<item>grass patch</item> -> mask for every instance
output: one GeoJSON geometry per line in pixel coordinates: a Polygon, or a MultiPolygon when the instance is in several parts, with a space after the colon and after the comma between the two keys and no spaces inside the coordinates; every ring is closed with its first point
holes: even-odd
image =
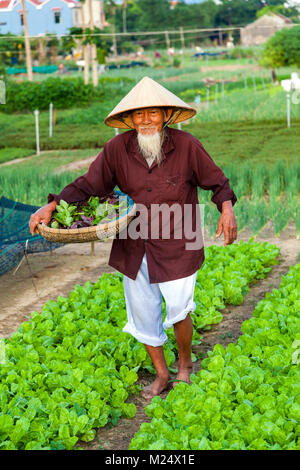
{"type": "Polygon", "coordinates": [[[47,204],[47,196],[50,192],[58,194],[64,187],[73,181],[79,174],[79,172],[64,172],[58,175],[54,174],[51,169],[41,171],[41,168],[27,166],[18,168],[5,168],[5,171],[1,171],[0,176],[0,185],[2,194],[6,197],[23,203],[43,206],[43,205],[47,204]]]}
{"type": "Polygon", "coordinates": [[[300,155],[300,119],[293,123],[291,129],[287,129],[285,121],[272,122],[268,121],[222,122],[199,122],[195,121],[187,125],[183,125],[182,129],[192,134],[200,140],[210,155],[218,165],[231,164],[234,162],[238,165],[247,162],[254,167],[263,161],[265,165],[271,166],[279,161],[289,165],[298,160],[300,155]]]}
{"type": "Polygon", "coordinates": [[[90,157],[95,156],[100,152],[100,149],[85,149],[72,151],[68,150],[45,153],[39,156],[34,156],[28,162],[24,161],[13,166],[6,166],[1,168],[0,177],[0,197],[3,195],[8,198],[28,204],[39,205],[43,205],[47,203],[47,195],[51,192],[58,194],[65,186],[73,181],[76,177],[85,173],[86,169],[83,168],[75,171],[66,171],[60,174],[55,174],[55,170],[62,166],[72,162],[90,157]]]}
{"type": "Polygon", "coordinates": [[[36,152],[32,149],[24,148],[19,148],[9,147],[11,148],[6,148],[0,149],[0,164],[9,161],[20,158],[28,157],[36,152]]]}

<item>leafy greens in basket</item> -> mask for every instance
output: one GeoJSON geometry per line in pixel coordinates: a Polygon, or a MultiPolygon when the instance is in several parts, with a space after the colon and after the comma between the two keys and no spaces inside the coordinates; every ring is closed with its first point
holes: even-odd
{"type": "Polygon", "coordinates": [[[52,228],[61,228],[68,229],[81,228],[96,225],[102,222],[112,220],[119,216],[121,211],[127,208],[126,202],[122,198],[121,201],[118,195],[114,193],[111,193],[104,198],[100,198],[97,196],[91,196],[87,201],[72,203],[68,204],[66,201],[62,200],[60,202],[56,207],[48,226],[52,228]]]}

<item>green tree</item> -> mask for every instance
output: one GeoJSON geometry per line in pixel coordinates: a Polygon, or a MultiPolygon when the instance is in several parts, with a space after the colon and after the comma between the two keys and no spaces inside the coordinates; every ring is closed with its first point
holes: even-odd
{"type": "Polygon", "coordinates": [[[289,18],[296,23],[298,22],[298,18],[299,14],[295,8],[288,7],[287,9],[284,5],[269,5],[262,8],[256,12],[257,19],[258,18],[259,18],[266,14],[274,13],[277,14],[281,14],[289,18]]]}
{"type": "Polygon", "coordinates": [[[212,27],[214,26],[215,18],[216,12],[217,14],[218,6],[211,0],[207,0],[198,4],[187,4],[183,1],[179,2],[175,8],[171,10],[170,19],[172,24],[172,28],[176,28],[180,27],[187,28],[199,28],[212,27]]]}
{"type": "Polygon", "coordinates": [[[234,25],[243,26],[255,21],[256,17],[256,13],[263,5],[262,0],[223,0],[221,4],[218,7],[218,11],[216,15],[215,22],[215,26],[221,26],[234,25]]]}
{"type": "Polygon", "coordinates": [[[300,26],[295,26],[291,28],[284,28],[273,35],[265,44],[260,61],[261,65],[269,67],[273,70],[273,76],[276,80],[275,68],[286,66],[295,66],[300,67],[300,50],[299,46],[300,42],[300,26]]]}
{"type": "MultiPolygon", "coordinates": [[[[137,31],[137,27],[138,19],[141,13],[141,10],[135,0],[127,0],[126,17],[126,26],[127,32],[133,31],[137,31]]],[[[116,23],[116,31],[122,32],[124,28],[124,18],[123,14],[124,10],[123,5],[117,5],[116,8],[115,25],[116,23]]]]}
{"type": "Polygon", "coordinates": [[[138,18],[137,23],[138,30],[142,31],[161,30],[165,29],[170,28],[170,5],[168,0],[136,0],[136,3],[140,11],[140,14],[138,18]]]}

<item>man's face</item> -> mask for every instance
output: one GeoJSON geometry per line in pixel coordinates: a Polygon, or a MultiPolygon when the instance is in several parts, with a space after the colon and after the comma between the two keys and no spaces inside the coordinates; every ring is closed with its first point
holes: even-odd
{"type": "Polygon", "coordinates": [[[152,135],[156,132],[161,132],[164,123],[169,117],[171,113],[171,109],[165,114],[163,109],[158,107],[154,107],[152,108],[143,108],[132,111],[131,117],[133,125],[136,131],[144,135],[152,135]]]}

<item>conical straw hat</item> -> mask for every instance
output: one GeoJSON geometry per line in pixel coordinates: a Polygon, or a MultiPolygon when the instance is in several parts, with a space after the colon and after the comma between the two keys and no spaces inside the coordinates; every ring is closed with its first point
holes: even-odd
{"type": "Polygon", "coordinates": [[[173,112],[169,121],[168,124],[173,124],[181,122],[194,116],[197,111],[168,90],[152,79],[148,77],[145,77],[139,81],[104,120],[105,124],[111,127],[118,128],[133,128],[132,122],[130,116],[130,112],[136,109],[151,107],[161,107],[172,108],[173,112]]]}

